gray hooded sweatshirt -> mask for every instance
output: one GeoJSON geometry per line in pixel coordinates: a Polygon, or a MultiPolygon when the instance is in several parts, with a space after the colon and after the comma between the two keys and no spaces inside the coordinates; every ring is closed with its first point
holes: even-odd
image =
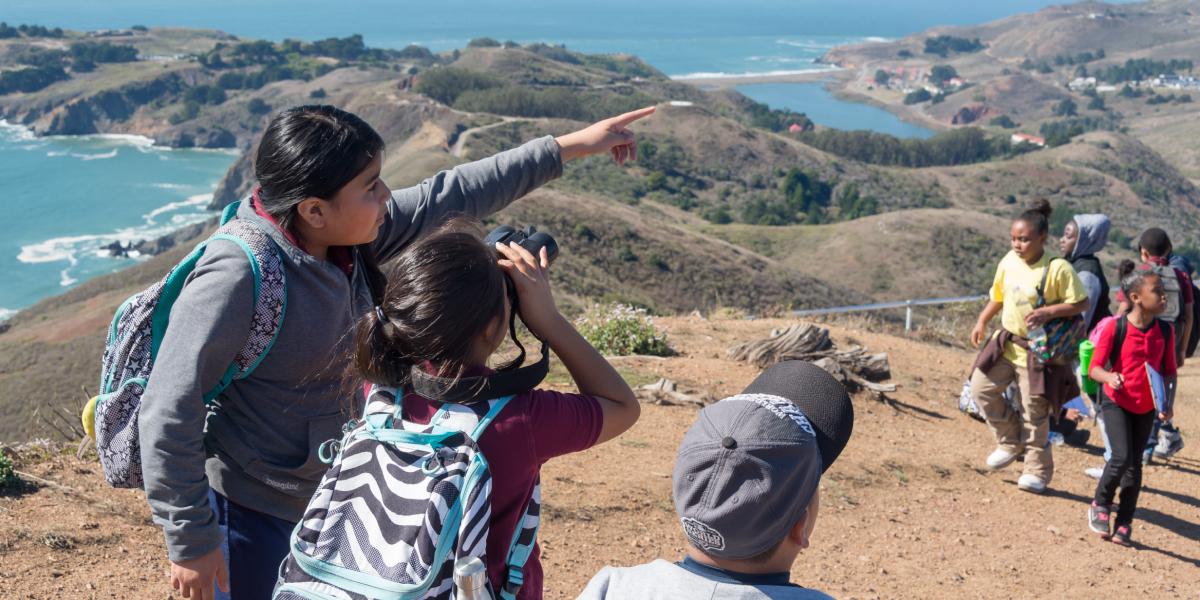
{"type": "MultiPolygon", "coordinates": [[[[223,542],[208,497],[210,487],[236,504],[292,522],[298,521],[326,468],[316,457],[318,444],[339,436],[355,395],[347,390],[344,375],[353,346],[353,321],[372,307],[369,288],[357,263],[350,277],[338,266],[306,254],[245,202],[236,215],[269,234],[280,250],[288,287],[285,317],[275,345],[249,378],[233,382],[207,409],[201,396],[214,387],[248,337],[252,320],[253,276],[245,253],[231,241],[211,242],[171,310],[170,319],[140,410],[139,432],[146,493],[156,523],[164,529],[170,561],[179,562],[201,557],[223,542]]],[[[509,151],[438,174],[410,188],[394,191],[374,247],[380,263],[394,257],[410,242],[456,213],[482,217],[498,210],[562,173],[560,149],[553,137],[544,137],[509,151]]]]}
{"type": "MultiPolygon", "coordinates": [[[[1105,247],[1111,223],[1109,218],[1102,214],[1082,214],[1074,216],[1074,221],[1078,230],[1078,235],[1075,247],[1068,259],[1073,265],[1077,265],[1075,269],[1089,297],[1089,306],[1084,315],[1085,322],[1090,326],[1097,307],[1101,303],[1108,304],[1107,283],[1095,273],[1076,264],[1086,257],[1093,257],[1105,247]]],[[[1092,258],[1097,266],[1101,263],[1096,259],[1092,258]]]]}

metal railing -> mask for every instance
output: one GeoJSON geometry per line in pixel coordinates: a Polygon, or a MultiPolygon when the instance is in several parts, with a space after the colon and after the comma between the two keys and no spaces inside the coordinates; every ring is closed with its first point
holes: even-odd
{"type": "Polygon", "coordinates": [[[792,311],[792,315],[800,317],[819,315],[882,310],[887,309],[906,308],[905,331],[910,333],[912,326],[913,307],[924,306],[976,302],[987,299],[986,295],[956,297],[925,299],[914,299],[880,303],[816,309],[809,309],[792,311]]]}

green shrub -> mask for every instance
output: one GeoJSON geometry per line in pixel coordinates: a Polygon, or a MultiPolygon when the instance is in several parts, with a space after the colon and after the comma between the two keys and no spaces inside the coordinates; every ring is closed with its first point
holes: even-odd
{"type": "Polygon", "coordinates": [[[268,113],[272,110],[272,107],[260,98],[253,98],[247,103],[247,108],[250,113],[256,115],[260,115],[268,113]]]}
{"type": "Polygon", "coordinates": [[[618,303],[614,304],[594,305],[576,320],[576,325],[583,336],[601,353],[607,355],[629,355],[636,354],[666,356],[673,354],[665,334],[657,329],[645,309],[631,307],[627,305],[618,303]]]}
{"type": "Polygon", "coordinates": [[[0,496],[7,493],[14,492],[22,487],[22,482],[16,473],[13,461],[6,456],[0,453],[0,496]]]}

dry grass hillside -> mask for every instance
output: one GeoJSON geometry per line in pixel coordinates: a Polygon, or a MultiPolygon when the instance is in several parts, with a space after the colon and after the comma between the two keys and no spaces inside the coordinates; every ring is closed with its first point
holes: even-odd
{"type": "MultiPolygon", "coordinates": [[[[1135,532],[1138,546],[1130,550],[1099,540],[1087,530],[1084,511],[1096,483],[1081,472],[1101,461],[1095,440],[1085,448],[1055,447],[1056,474],[1049,492],[1040,497],[1016,490],[1017,466],[992,474],[981,466],[992,446],[985,426],[957,412],[956,401],[971,353],[849,326],[834,326],[833,339],[841,346],[858,343],[889,354],[898,390],[888,404],[864,395],[854,397],[856,420],[852,441],[821,483],[821,511],[812,543],[792,568],[793,581],[845,599],[892,598],[1194,598],[1200,583],[1200,461],[1195,440],[1169,463],[1147,467],[1135,532]]],[[[140,492],[107,488],[92,457],[76,460],[73,448],[34,445],[12,450],[20,470],[39,478],[22,493],[0,498],[0,574],[7,598],[164,598],[168,593],[164,545],[140,492]]],[[[677,444],[696,416],[695,407],[645,405],[638,425],[614,441],[589,451],[549,462],[543,469],[545,519],[541,534],[547,599],[573,598],[599,567],[679,558],[683,541],[672,506],[670,476],[677,444]]],[[[758,373],[755,368],[723,359],[728,346],[766,335],[787,320],[706,320],[694,317],[658,319],[680,355],[664,359],[633,357],[613,359],[627,377],[640,382],[664,376],[719,396],[738,392],[758,373]]],[[[1187,433],[1200,418],[1200,376],[1189,365],[1182,373],[1178,421],[1187,433]]]]}

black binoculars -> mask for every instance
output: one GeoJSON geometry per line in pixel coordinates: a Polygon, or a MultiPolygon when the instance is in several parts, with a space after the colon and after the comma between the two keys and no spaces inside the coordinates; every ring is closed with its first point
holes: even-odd
{"type": "Polygon", "coordinates": [[[542,247],[546,248],[549,262],[553,263],[558,253],[558,245],[552,236],[544,232],[539,232],[532,225],[520,231],[510,226],[502,225],[492,230],[484,239],[484,243],[491,247],[498,243],[507,244],[514,242],[537,257],[542,247]]]}

